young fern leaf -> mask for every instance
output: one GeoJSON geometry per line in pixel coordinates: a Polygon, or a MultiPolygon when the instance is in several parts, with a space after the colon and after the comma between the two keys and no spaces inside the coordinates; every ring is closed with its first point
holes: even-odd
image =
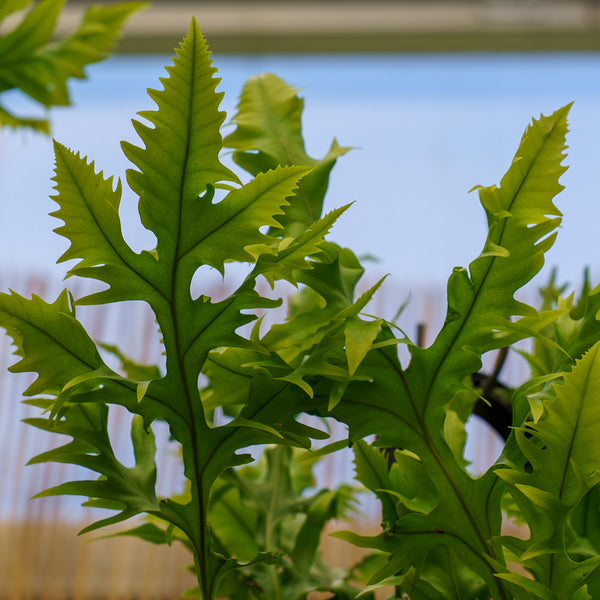
{"type": "Polygon", "coordinates": [[[315,484],[309,461],[298,461],[299,453],[293,449],[279,446],[267,448],[258,462],[224,474],[216,484],[209,517],[215,533],[227,553],[251,559],[262,547],[288,554],[277,567],[265,568],[264,564],[252,565],[230,574],[223,582],[218,596],[225,598],[243,598],[296,600],[315,590],[332,592],[341,600],[354,599],[359,591],[347,582],[349,572],[322,564],[318,547],[326,523],[335,518],[344,518],[355,502],[354,493],[347,485],[335,490],[321,490],[313,495],[307,493],[315,484]],[[247,594],[250,589],[255,593],[251,596],[247,594]]]}
{"type": "Polygon", "coordinates": [[[342,401],[332,414],[350,425],[351,439],[357,439],[376,432],[379,436],[378,446],[404,448],[418,457],[420,474],[434,483],[439,501],[433,510],[400,512],[390,531],[370,540],[344,533],[346,539],[391,553],[390,564],[378,573],[375,580],[396,574],[424,560],[436,545],[445,544],[486,583],[493,598],[508,598],[507,585],[496,577],[496,569],[505,569],[502,549],[496,539],[500,532],[500,499],[502,485],[492,469],[475,481],[468,475],[444,435],[446,407],[464,386],[464,379],[480,369],[482,353],[528,335],[529,327],[513,326],[509,318],[521,315],[535,316],[535,310],[514,299],[513,294],[536,274],[543,264],[544,253],[552,244],[560,218],[552,199],[561,189],[558,179],[565,169],[562,165],[568,106],[547,117],[542,117],[528,127],[512,164],[499,187],[480,188],[480,199],[488,217],[489,235],[481,255],[466,269],[455,269],[448,283],[448,311],[446,321],[435,342],[427,349],[411,346],[411,363],[404,371],[394,350],[384,347],[369,353],[356,373],[370,378],[374,383],[357,382],[350,385],[342,401]]]}
{"type": "MultiPolygon", "coordinates": [[[[590,290],[587,273],[584,279],[584,285],[576,301],[573,293],[564,299],[561,295],[567,286],[559,288],[555,285],[555,273],[553,273],[550,282],[540,290],[543,297],[542,309],[551,314],[553,308],[559,312],[559,316],[548,326],[542,329],[540,336],[536,337],[532,352],[521,352],[528,362],[531,369],[532,377],[513,393],[513,422],[516,427],[520,426],[530,413],[534,422],[538,421],[543,412],[544,401],[556,397],[553,384],[562,379],[564,372],[570,370],[577,360],[593,346],[600,337],[600,322],[597,317],[600,306],[600,294],[590,290]]],[[[520,460],[511,452],[519,450],[514,444],[510,444],[503,454],[510,461],[520,460]]]]}
{"type": "MultiPolygon", "coordinates": [[[[557,344],[558,349],[544,343],[543,339],[536,343],[534,353],[531,357],[536,365],[546,373],[559,373],[573,366],[575,360],[581,358],[594,344],[600,337],[600,322],[598,318],[600,311],[600,287],[590,291],[589,279],[586,271],[582,288],[577,297],[573,294],[565,298],[560,295],[564,288],[555,288],[552,282],[542,291],[548,298],[548,308],[559,308],[563,310],[563,314],[556,320],[552,329],[548,328],[545,332],[546,336],[557,344]]],[[[537,375],[543,374],[538,371],[533,372],[537,375]]]]}
{"type": "Polygon", "coordinates": [[[327,155],[321,159],[313,159],[306,154],[302,132],[301,119],[304,103],[296,94],[296,90],[274,75],[267,73],[249,78],[243,89],[235,118],[236,130],[224,139],[225,145],[234,149],[233,157],[236,163],[254,175],[282,165],[312,165],[314,170],[300,184],[283,216],[277,218],[286,235],[296,236],[312,225],[322,215],[324,195],[327,190],[330,172],[338,158],[350,149],[340,147],[335,139],[327,155]]]}
{"type": "MultiPolygon", "coordinates": [[[[551,328],[546,328],[543,333],[558,344],[562,351],[536,340],[532,354],[525,354],[531,366],[533,378],[532,382],[540,382],[534,392],[527,393],[526,388],[513,401],[517,407],[514,422],[518,427],[525,419],[524,415],[531,411],[534,428],[546,412],[546,407],[550,411],[557,396],[557,391],[564,388],[555,384],[564,380],[565,372],[568,376],[576,361],[589,354],[600,337],[600,322],[596,319],[600,308],[600,296],[598,288],[592,291],[586,269],[582,286],[576,298],[574,294],[562,298],[566,286],[556,286],[554,271],[548,284],[541,289],[544,308],[562,307],[564,311],[551,328]]],[[[598,543],[600,527],[600,484],[595,484],[576,505],[568,509],[568,523],[561,534],[565,540],[565,551],[571,559],[581,561],[598,555],[600,551],[598,543]]],[[[517,444],[518,439],[504,455],[506,465],[519,471],[518,466],[525,464],[527,459],[517,444]]],[[[588,592],[593,599],[600,596],[600,577],[588,577],[586,581],[588,592]]],[[[524,550],[522,545],[514,548],[518,557],[524,550]]],[[[514,540],[507,545],[514,547],[514,540]]],[[[539,523],[536,531],[539,535],[539,523]]],[[[564,557],[562,550],[560,556],[564,557]]]]}
{"type": "Polygon", "coordinates": [[[332,211],[316,221],[309,227],[295,238],[285,238],[275,247],[258,246],[247,250],[261,257],[256,267],[272,286],[276,280],[285,280],[295,285],[299,282],[297,278],[302,276],[302,272],[312,268],[312,264],[307,262],[307,258],[313,258],[321,253],[324,242],[324,238],[336,220],[348,209],[350,205],[346,205],[332,211]]]}
{"type": "Polygon", "coordinates": [[[308,379],[313,376],[332,379],[336,382],[330,393],[329,407],[336,405],[350,381],[364,379],[364,375],[355,374],[356,369],[373,344],[381,325],[381,321],[363,322],[358,316],[380,286],[382,279],[355,301],[339,311],[324,310],[320,311],[311,310],[289,319],[285,324],[273,327],[269,333],[262,338],[262,344],[271,351],[271,357],[253,362],[253,366],[265,369],[280,380],[291,383],[303,390],[310,398],[314,398],[314,390],[308,379]],[[356,340],[355,331],[360,328],[365,335],[361,338],[356,340]]]}

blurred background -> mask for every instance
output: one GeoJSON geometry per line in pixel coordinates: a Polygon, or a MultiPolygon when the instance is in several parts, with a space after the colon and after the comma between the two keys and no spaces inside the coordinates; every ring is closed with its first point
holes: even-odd
{"type": "MultiPolygon", "coordinates": [[[[331,232],[330,239],[374,260],[367,262],[366,285],[390,273],[372,311],[391,318],[406,298],[412,298],[399,323],[412,336],[420,322],[426,325],[425,342],[430,344],[445,315],[445,281],[454,266],[465,266],[479,254],[485,235],[485,217],[472,186],[497,184],[509,165],[529,120],[571,102],[568,169],[561,181],[567,187],[555,201],[564,214],[563,229],[548,256],[548,267],[557,266],[559,280],[579,284],[584,266],[590,265],[592,284],[600,274],[597,255],[600,189],[597,179],[600,144],[600,0],[565,0],[375,1],[323,0],[314,3],[294,0],[156,2],[130,19],[115,56],[87,68],[88,80],[70,84],[73,106],[51,110],[52,137],[94,160],[98,169],[123,178],[128,166],[120,151],[120,140],[136,140],[130,118],[153,105],[145,90],[156,86],[194,15],[212,48],[225,96],[222,107],[231,119],[243,84],[250,75],[271,71],[300,89],[305,100],[304,133],[309,155],[324,156],[333,138],[354,149],[339,160],[332,174],[325,210],[355,201],[331,232]]],[[[7,338],[2,337],[0,364],[0,600],[79,598],[174,598],[191,583],[173,565],[186,563],[187,557],[170,549],[165,555],[131,540],[105,540],[88,544],[73,536],[87,516],[76,499],[27,500],[34,492],[77,475],[58,465],[22,468],[28,459],[49,446],[43,435],[19,422],[27,413],[18,402],[27,378],[6,375],[6,367],[14,361],[7,338]],[[143,572],[143,584],[130,576],[136,568],[143,572]]],[[[27,294],[35,291],[50,301],[61,290],[66,267],[55,263],[68,244],[51,231],[60,223],[47,215],[52,209],[52,140],[28,131],[3,129],[0,135],[0,285],[27,294]]],[[[154,330],[152,316],[135,305],[82,314],[96,338],[118,344],[137,360],[160,361],[160,348],[148,332],[154,330]]],[[[500,444],[485,427],[472,426],[466,453],[476,474],[496,457],[500,444]]],[[[123,204],[124,232],[134,248],[145,248],[150,238],[137,222],[135,199],[125,192],[123,204]]],[[[330,485],[352,478],[351,457],[342,454],[320,468],[318,485],[330,485]]],[[[66,6],[59,30],[71,31],[90,2],[71,0],[66,6]]],[[[164,464],[166,492],[181,483],[163,431],[164,464]]],[[[511,355],[502,374],[504,383],[514,384],[526,375],[525,367],[511,355]]],[[[19,93],[4,100],[17,110],[36,112],[19,93]]],[[[364,504],[365,527],[378,519],[375,505],[364,504]]],[[[332,561],[349,560],[347,547],[333,546],[332,561]]],[[[523,292],[535,303],[536,285],[523,292]]],[[[128,424],[115,422],[115,431],[127,432],[128,424]]],[[[215,275],[214,286],[228,285],[215,275]]],[[[537,283],[550,277],[548,268],[537,283]]]]}
{"type": "MultiPolygon", "coordinates": [[[[305,98],[304,131],[309,154],[318,157],[326,153],[332,138],[355,149],[338,161],[332,176],[327,209],[356,200],[334,230],[333,239],[378,259],[372,272],[392,274],[395,283],[443,286],[452,267],[467,264],[478,252],[486,223],[476,195],[468,192],[475,185],[497,184],[509,164],[529,120],[572,102],[568,171],[562,180],[567,189],[557,201],[565,216],[564,229],[549,257],[563,278],[578,281],[583,261],[592,263],[595,227],[600,212],[594,181],[600,120],[596,112],[600,82],[600,2],[544,0],[398,1],[343,1],[299,2],[288,0],[221,2],[155,2],[129,20],[116,55],[87,69],[89,80],[71,83],[73,106],[51,110],[52,137],[94,160],[105,173],[123,176],[127,165],[120,152],[120,141],[136,139],[130,121],[136,112],[153,106],[145,89],[158,86],[172,52],[195,16],[213,51],[225,94],[222,107],[232,118],[243,82],[252,74],[272,71],[299,89],[305,98]]],[[[52,165],[51,139],[34,133],[6,130],[0,140],[0,222],[12,223],[0,240],[0,250],[15,266],[63,275],[54,263],[66,243],[50,231],[56,224],[49,218],[52,165]]],[[[66,6],[60,28],[67,32],[77,23],[88,2],[72,0],[66,6]]],[[[143,232],[131,226],[132,243],[144,245],[143,232]]],[[[4,101],[23,108],[24,98],[17,93],[4,101]]],[[[135,221],[135,201],[123,201],[132,212],[127,222],[135,221]]]]}

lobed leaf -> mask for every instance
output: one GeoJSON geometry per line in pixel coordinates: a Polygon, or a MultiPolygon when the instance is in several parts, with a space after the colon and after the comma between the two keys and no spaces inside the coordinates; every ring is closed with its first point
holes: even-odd
{"type": "MultiPolygon", "coordinates": [[[[122,360],[128,379],[105,367],[96,347],[75,319],[66,291],[54,305],[3,294],[0,323],[11,330],[23,357],[14,370],[38,370],[39,376],[30,393],[50,393],[56,397],[48,402],[52,419],[35,421],[37,426],[73,437],[73,442],[38,459],[59,460],[84,466],[102,474],[98,481],[70,482],[46,492],[89,495],[91,505],[120,511],[89,528],[115,523],[139,512],[149,512],[186,536],[194,556],[198,580],[206,599],[213,596],[223,575],[240,565],[237,560],[223,559],[213,543],[207,519],[210,490],[224,470],[251,461],[250,455],[238,451],[251,445],[278,442],[309,447],[311,437],[328,437],[326,433],[295,421],[305,407],[304,396],[286,382],[266,382],[259,376],[253,377],[234,419],[225,425],[213,426],[209,400],[205,405],[197,381],[211,352],[233,347],[252,352],[265,352],[256,341],[246,339],[238,330],[256,318],[252,310],[280,305],[280,301],[263,298],[254,288],[261,269],[252,270],[231,295],[217,302],[204,295],[192,297],[191,281],[199,267],[207,265],[223,270],[226,261],[256,262],[250,248],[271,247],[276,240],[262,230],[280,226],[277,220],[301,178],[310,172],[311,166],[284,166],[259,174],[245,185],[220,161],[222,113],[218,109],[221,98],[208,50],[194,20],[159,91],[150,91],[158,110],[140,113],[151,125],[134,122],[143,146],[124,143],[123,150],[136,167],[128,172],[128,181],[138,197],[141,223],[156,235],[157,247],[150,251],[134,252],[123,238],[119,213],[121,185],[95,171],[94,164],[56,143],[56,217],[64,222],[56,231],[71,242],[60,260],[77,260],[68,274],[94,278],[108,287],[78,301],[87,304],[132,300],[145,300],[154,311],[166,354],[166,374],[122,360]],[[155,468],[150,460],[150,442],[142,434],[156,419],[167,422],[172,437],[181,444],[184,473],[189,483],[189,496],[158,500],[154,497],[155,468]],[[136,451],[136,467],[124,471],[112,453],[105,423],[109,404],[118,404],[137,415],[131,441],[136,451]],[[215,201],[215,187],[225,187],[224,197],[215,201]],[[140,498],[130,490],[139,483],[140,498]],[[89,425],[81,422],[89,414],[89,425]]],[[[306,266],[300,253],[315,254],[332,218],[316,226],[314,232],[293,242],[293,252],[281,252],[278,266],[284,274],[306,266]]],[[[274,559],[269,554],[256,557],[257,563],[274,559]]]]}
{"type": "Polygon", "coordinates": [[[275,75],[267,73],[249,78],[244,86],[234,121],[237,129],[224,140],[225,145],[234,149],[233,159],[253,175],[272,169],[280,165],[307,165],[314,166],[312,173],[304,179],[292,198],[284,216],[277,219],[283,228],[284,234],[295,237],[311,226],[322,214],[324,196],[328,186],[329,175],[338,157],[346,153],[350,149],[340,147],[334,139],[327,156],[319,160],[308,157],[304,147],[301,120],[304,102],[296,95],[296,90],[275,75]]]}
{"type": "Polygon", "coordinates": [[[140,214],[143,225],[155,234],[157,239],[157,255],[165,273],[171,272],[180,256],[191,247],[196,225],[205,221],[204,207],[212,201],[212,191],[217,184],[225,182],[239,183],[238,177],[220,162],[219,153],[222,147],[220,128],[226,116],[218,108],[223,94],[215,92],[218,82],[206,43],[194,19],[187,35],[177,52],[173,66],[166,69],[170,77],[162,78],[163,90],[149,90],[150,94],[158,109],[139,113],[150,125],[134,120],[134,125],[143,145],[139,147],[127,142],[122,143],[124,153],[137,169],[128,169],[127,176],[130,187],[140,198],[140,214]]]}
{"type": "Polygon", "coordinates": [[[64,291],[58,297],[54,303],[47,303],[37,296],[27,299],[13,292],[9,294],[0,293],[0,322],[12,338],[16,348],[16,354],[22,358],[10,367],[10,371],[19,373],[30,372],[37,372],[37,378],[24,393],[30,396],[58,391],[76,377],[96,370],[103,364],[95,345],[82,326],[75,318],[72,300],[68,292],[64,291]]]}
{"type": "MultiPolygon", "coordinates": [[[[551,201],[561,188],[557,180],[564,171],[562,165],[568,106],[532,123],[524,135],[514,160],[500,186],[480,189],[480,198],[488,218],[489,233],[481,255],[466,269],[455,269],[448,283],[448,311],[445,323],[435,342],[427,349],[410,346],[411,360],[407,369],[403,368],[393,347],[384,344],[392,334],[383,329],[374,349],[368,353],[356,372],[371,382],[354,381],[349,385],[341,401],[332,411],[333,416],[349,424],[351,440],[377,433],[379,445],[404,449],[418,457],[418,469],[413,472],[405,468],[406,477],[415,490],[425,474],[432,483],[439,502],[420,513],[412,506],[406,515],[402,512],[381,536],[359,543],[391,553],[390,562],[376,577],[381,580],[413,565],[419,575],[433,548],[444,544],[487,585],[491,596],[501,598],[506,594],[503,582],[495,577],[498,568],[503,569],[503,551],[497,540],[500,530],[500,502],[502,486],[491,470],[479,479],[473,479],[465,473],[461,458],[454,455],[451,439],[444,437],[446,410],[457,393],[465,388],[465,380],[480,369],[482,353],[526,337],[549,322],[546,316],[537,317],[536,311],[515,299],[513,294],[535,275],[542,265],[544,253],[552,244],[560,213],[551,201]],[[512,323],[510,318],[522,315],[527,319],[512,323]],[[500,567],[493,567],[483,556],[489,557],[500,567]]],[[[399,480],[389,488],[400,499],[408,497],[406,484],[399,480]]]]}
{"type": "MultiPolygon", "coordinates": [[[[101,404],[77,404],[62,411],[60,418],[54,422],[43,419],[26,419],[27,423],[43,430],[72,437],[72,441],[65,445],[45,452],[31,459],[29,464],[44,462],[64,462],[81,466],[98,473],[100,477],[96,480],[71,481],[40,492],[36,497],[56,495],[82,495],[93,499],[88,505],[121,511],[112,516],[98,521],[84,528],[81,534],[109,525],[115,524],[142,513],[159,513],[159,504],[155,495],[156,469],[154,458],[156,449],[152,432],[144,430],[141,419],[137,417],[132,421],[131,438],[136,464],[132,467],[126,467],[118,461],[113,452],[108,433],[108,408],[101,404]]],[[[42,401],[38,405],[50,404],[42,401]]]]}
{"type": "Polygon", "coordinates": [[[54,231],[70,240],[70,246],[57,261],[62,262],[74,259],[80,259],[70,270],[68,274],[98,279],[108,284],[110,289],[88,296],[87,302],[127,300],[146,300],[152,302],[153,298],[165,292],[157,287],[154,274],[156,261],[147,251],[136,255],[123,238],[119,213],[121,194],[120,181],[113,190],[113,177],[105,179],[102,174],[95,172],[93,163],[88,163],[86,159],[55,142],[56,175],[54,179],[58,193],[53,197],[60,209],[50,214],[65,223],[54,231]]]}

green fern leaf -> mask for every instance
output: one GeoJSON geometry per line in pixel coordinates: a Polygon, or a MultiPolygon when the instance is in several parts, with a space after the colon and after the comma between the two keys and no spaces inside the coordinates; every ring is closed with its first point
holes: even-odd
{"type": "Polygon", "coordinates": [[[356,474],[356,479],[360,482],[368,489],[372,490],[377,496],[381,502],[382,510],[382,520],[388,527],[397,520],[396,503],[393,498],[386,490],[391,490],[393,486],[390,480],[388,460],[382,452],[362,440],[358,440],[353,446],[356,474]]]}
{"type": "Polygon", "coordinates": [[[13,339],[16,346],[16,354],[22,358],[10,367],[10,371],[19,373],[32,372],[37,373],[39,377],[26,389],[25,394],[30,396],[47,393],[57,392],[75,378],[100,368],[103,364],[96,347],[94,343],[74,316],[73,302],[66,290],[50,305],[35,295],[29,300],[15,293],[8,294],[0,293],[0,322],[13,339]],[[48,361],[48,356],[52,356],[52,362],[48,361]]]}
{"type": "Polygon", "coordinates": [[[309,157],[305,150],[302,134],[301,119],[304,101],[297,96],[296,90],[274,75],[269,73],[249,78],[243,89],[235,118],[236,130],[225,139],[225,145],[234,149],[234,160],[253,175],[272,169],[280,165],[309,165],[314,167],[313,172],[303,180],[284,215],[276,219],[283,227],[285,235],[294,237],[312,225],[322,214],[324,196],[328,186],[329,175],[338,157],[346,153],[350,149],[341,147],[334,140],[327,155],[319,160],[309,157]]]}
{"type": "MultiPolygon", "coordinates": [[[[2,83],[0,89],[9,89],[17,83],[11,80],[14,72],[8,68],[12,60],[24,61],[50,41],[53,32],[65,0],[46,0],[46,1],[34,4],[32,9],[25,16],[15,29],[4,35],[0,41],[0,50],[2,57],[2,83]]],[[[37,82],[30,85],[42,88],[37,82]]],[[[19,67],[27,73],[28,69],[23,69],[23,62],[19,67]]]]}
{"type": "MultiPolygon", "coordinates": [[[[295,238],[284,238],[276,247],[261,245],[247,250],[260,257],[255,272],[260,272],[273,287],[275,281],[283,279],[297,286],[297,276],[302,274],[296,272],[310,270],[314,264],[308,262],[308,258],[314,258],[321,254],[325,236],[339,216],[348,209],[350,204],[334,210],[315,222],[302,233],[295,238]]],[[[308,179],[309,175],[302,180],[308,179]]]]}
{"type": "Polygon", "coordinates": [[[64,38],[56,40],[46,47],[41,56],[46,62],[52,64],[59,78],[73,77],[78,78],[85,78],[84,68],[88,65],[103,60],[113,47],[124,24],[131,14],[147,7],[149,3],[143,2],[121,2],[108,5],[92,5],[86,9],[81,22],[74,32],[64,38]]]}
{"type": "Polygon", "coordinates": [[[258,354],[251,350],[235,348],[229,348],[210,352],[207,359],[203,372],[209,380],[209,385],[203,390],[202,399],[206,411],[212,410],[218,406],[224,407],[227,412],[233,407],[243,406],[247,401],[251,379],[256,373],[255,369],[247,364],[257,359],[258,354]]]}
{"type": "MultiPolygon", "coordinates": [[[[35,3],[15,27],[0,37],[0,93],[12,89],[19,89],[44,107],[69,104],[67,85],[68,78],[85,78],[83,68],[87,65],[102,60],[113,45],[129,15],[145,5],[139,2],[122,3],[109,6],[94,6],[87,10],[81,23],[75,31],[62,40],[52,41],[54,30],[65,0],[45,0],[35,3]]],[[[19,126],[28,126],[40,131],[48,131],[48,125],[46,120],[24,118],[13,115],[4,108],[0,108],[0,125],[19,126]]],[[[0,21],[8,15],[32,5],[31,0],[12,0],[0,6],[0,21]]]]}
{"type": "Polygon", "coordinates": [[[250,562],[261,550],[261,545],[257,537],[257,524],[259,512],[257,507],[243,501],[239,487],[235,486],[223,479],[218,479],[213,488],[209,516],[213,531],[229,552],[243,562],[250,562]]]}
{"type": "MultiPolygon", "coordinates": [[[[76,321],[66,292],[53,304],[6,295],[0,297],[0,325],[9,329],[23,358],[13,369],[39,371],[39,377],[29,393],[48,393],[56,397],[47,401],[51,419],[31,422],[37,426],[73,437],[74,442],[43,456],[39,460],[62,460],[90,468],[100,474],[98,481],[70,482],[47,492],[90,495],[90,505],[120,511],[90,527],[95,528],[121,521],[138,512],[150,512],[186,536],[195,557],[196,572],[204,597],[212,599],[221,577],[239,564],[234,560],[224,560],[213,545],[207,518],[211,488],[224,470],[251,461],[250,455],[238,451],[251,445],[275,442],[309,447],[311,437],[326,438],[328,434],[295,421],[296,415],[305,409],[305,397],[298,388],[282,381],[270,382],[253,371],[247,395],[233,420],[222,426],[212,426],[210,398],[205,404],[197,382],[211,352],[230,347],[255,353],[266,352],[254,341],[244,338],[238,330],[256,318],[251,310],[276,306],[281,302],[261,297],[254,287],[261,270],[251,249],[275,247],[280,242],[262,230],[275,227],[299,181],[311,171],[311,166],[282,166],[260,174],[242,186],[236,175],[220,162],[222,113],[218,109],[221,96],[204,39],[194,20],[159,91],[150,91],[158,109],[141,114],[152,126],[134,122],[143,146],[123,143],[124,151],[137,168],[128,171],[128,181],[138,197],[141,223],[156,235],[157,246],[151,251],[134,252],[123,238],[119,213],[121,185],[95,171],[94,164],[56,143],[56,217],[64,222],[56,231],[71,243],[60,260],[76,260],[68,274],[95,279],[107,287],[78,301],[82,304],[145,300],[155,313],[166,356],[166,374],[127,362],[122,365],[128,377],[117,374],[103,363],[94,344],[76,321]],[[157,419],[167,422],[173,438],[181,444],[184,473],[190,484],[190,497],[156,500],[152,496],[155,470],[141,433],[157,419]],[[105,410],[109,404],[121,405],[139,417],[131,443],[140,450],[136,467],[125,471],[116,463],[99,413],[98,435],[85,444],[86,429],[77,419],[88,410],[105,410]],[[227,261],[249,262],[249,274],[230,296],[216,303],[206,295],[192,297],[191,280],[202,265],[223,270],[227,261]],[[141,497],[133,497],[128,486],[131,481],[139,483],[141,497]],[[223,198],[214,198],[217,187],[225,190],[223,198]]],[[[284,274],[306,266],[300,255],[318,253],[333,216],[316,225],[311,235],[291,242],[291,252],[279,248],[278,266],[284,274]]],[[[256,560],[270,560],[274,557],[260,555],[256,560]]]]}
{"type": "MultiPolygon", "coordinates": [[[[320,246],[321,252],[314,256],[314,261],[310,262],[311,269],[297,274],[297,280],[310,288],[309,295],[313,296],[318,295],[316,302],[326,305],[327,309],[333,311],[340,311],[352,304],[354,300],[356,287],[363,274],[364,270],[359,261],[352,251],[346,248],[342,248],[331,242],[326,242],[320,246]]],[[[302,298],[302,305],[306,302],[306,298],[302,298]]]]}
{"type": "Polygon", "coordinates": [[[31,128],[32,130],[47,134],[50,134],[50,126],[48,120],[44,119],[18,117],[12,114],[0,106],[0,126],[6,126],[14,128],[21,127],[31,128]]]}
{"type": "Polygon", "coordinates": [[[127,378],[140,381],[149,381],[160,378],[161,375],[160,370],[156,365],[148,365],[139,363],[124,355],[122,351],[115,345],[100,343],[99,346],[104,350],[115,356],[120,362],[120,368],[127,378]]]}
{"type": "Polygon", "coordinates": [[[7,16],[24,9],[31,4],[32,0],[5,0],[0,7],[0,20],[4,20],[7,16]]]}
{"type": "Polygon", "coordinates": [[[445,408],[464,387],[464,379],[480,369],[482,353],[527,336],[535,327],[536,311],[514,299],[513,294],[536,274],[542,265],[544,253],[552,244],[560,214],[552,202],[553,196],[561,190],[558,179],[565,169],[562,165],[567,107],[548,117],[541,117],[527,129],[515,158],[500,186],[480,189],[481,201],[488,217],[489,235],[481,254],[467,269],[455,269],[448,283],[448,312],[445,324],[430,348],[409,347],[412,358],[407,370],[403,369],[394,350],[387,346],[369,352],[356,374],[370,377],[372,383],[352,382],[339,405],[332,411],[334,416],[349,424],[352,440],[377,432],[381,446],[403,448],[417,456],[423,472],[434,484],[439,502],[433,509],[419,512],[412,509],[394,524],[391,531],[370,542],[375,547],[392,553],[390,565],[378,574],[382,579],[425,559],[435,544],[445,544],[486,583],[492,596],[502,598],[506,592],[483,555],[502,563],[503,552],[498,543],[501,485],[492,470],[475,480],[468,476],[444,434],[445,408]],[[510,317],[524,315],[525,323],[511,324],[510,317]]]}
{"type": "MultiPolygon", "coordinates": [[[[586,270],[582,287],[576,298],[574,293],[564,299],[561,295],[566,286],[557,289],[552,280],[542,291],[546,297],[548,308],[557,308],[562,309],[564,314],[559,317],[553,327],[545,330],[547,338],[557,343],[558,349],[547,343],[545,339],[537,340],[535,348],[535,355],[526,355],[534,360],[534,368],[543,369],[543,373],[558,373],[571,367],[600,337],[600,323],[598,316],[600,309],[600,288],[590,290],[589,277],[586,270]]],[[[534,370],[535,375],[541,374],[534,370]]]]}
{"type": "MultiPolygon", "coordinates": [[[[278,165],[291,164],[304,164],[310,159],[305,151],[301,128],[301,119],[304,102],[296,94],[296,90],[273,74],[267,73],[250,77],[246,83],[242,92],[235,121],[237,129],[227,137],[226,145],[237,149],[238,156],[251,150],[258,150],[262,153],[253,159],[255,164],[249,171],[258,172],[273,168],[278,165]]],[[[250,157],[246,155],[245,160],[249,161],[250,157]]]]}
{"type": "Polygon", "coordinates": [[[140,113],[141,117],[150,122],[150,126],[134,120],[134,125],[143,145],[139,147],[127,142],[122,143],[126,155],[139,170],[130,169],[127,174],[129,185],[140,197],[140,213],[143,225],[157,236],[157,252],[166,267],[172,267],[179,256],[193,245],[191,239],[184,242],[181,236],[191,234],[183,225],[204,221],[204,212],[200,210],[201,204],[211,203],[214,186],[224,182],[239,183],[238,177],[222,164],[219,159],[222,143],[220,128],[226,115],[218,108],[223,94],[215,91],[219,82],[203,37],[194,20],[183,44],[179,48],[173,66],[168,68],[169,78],[161,78],[164,89],[148,91],[158,108],[140,113]],[[200,194],[206,194],[204,200],[199,199],[200,194]]]}
{"type": "Polygon", "coordinates": [[[246,557],[251,560],[259,549],[267,547],[288,554],[287,558],[281,561],[277,568],[266,569],[264,565],[254,564],[245,565],[236,573],[231,573],[223,583],[219,591],[219,597],[238,598],[250,598],[247,591],[255,590],[258,597],[267,599],[277,597],[283,600],[293,600],[303,597],[312,590],[330,591],[336,594],[336,598],[347,600],[356,596],[357,590],[345,581],[346,571],[323,565],[318,548],[325,523],[335,518],[343,518],[354,502],[353,491],[347,486],[342,486],[337,490],[321,490],[311,497],[304,492],[315,485],[308,461],[297,463],[298,453],[291,448],[281,447],[268,447],[256,463],[225,473],[217,482],[210,509],[210,517],[214,533],[223,545],[223,553],[246,557]]]}
{"type": "Polygon", "coordinates": [[[59,204],[59,209],[51,214],[65,223],[54,231],[70,240],[70,246],[59,259],[59,262],[76,259],[81,259],[70,270],[68,275],[76,275],[97,278],[110,285],[109,290],[89,297],[89,302],[143,299],[149,294],[156,294],[152,274],[156,261],[148,252],[134,253],[124,240],[118,211],[122,192],[120,182],[113,189],[113,178],[105,179],[101,173],[95,173],[94,163],[88,163],[86,159],[55,142],[56,175],[54,179],[58,193],[53,199],[59,204]]]}
{"type": "MultiPolygon", "coordinates": [[[[535,315],[535,310],[515,299],[514,293],[537,274],[544,262],[544,254],[553,244],[561,214],[552,202],[553,197],[563,189],[557,180],[567,168],[560,165],[565,147],[566,118],[568,106],[547,117],[542,117],[527,129],[511,166],[498,187],[480,188],[480,199],[488,218],[489,231],[486,248],[492,243],[506,251],[505,255],[491,255],[485,250],[470,266],[468,271],[456,268],[448,283],[448,311],[445,325],[431,348],[426,352],[413,348],[413,362],[406,375],[416,386],[423,383],[423,359],[429,363],[427,372],[434,375],[418,410],[422,415],[429,410],[430,399],[437,395],[450,400],[462,385],[462,379],[480,369],[480,354],[503,345],[502,336],[515,330],[508,319],[513,316],[535,315]]],[[[518,333],[520,340],[528,334],[522,332],[518,333]]],[[[435,405],[430,409],[440,415],[435,405]]]]}
{"type": "MultiPolygon", "coordinates": [[[[38,493],[36,497],[56,495],[74,495],[87,496],[94,499],[87,504],[92,506],[119,510],[116,514],[85,527],[81,534],[121,522],[141,513],[160,514],[158,501],[155,496],[156,468],[154,457],[156,449],[152,432],[144,429],[141,418],[137,417],[132,421],[131,438],[136,464],[128,468],[118,461],[112,449],[108,433],[108,407],[101,404],[77,404],[64,409],[58,420],[36,419],[26,419],[28,424],[50,432],[71,437],[72,441],[65,445],[40,454],[30,460],[29,464],[45,462],[64,462],[81,466],[100,475],[99,479],[67,482],[38,493]]],[[[47,409],[51,401],[30,401],[47,409]]]]}

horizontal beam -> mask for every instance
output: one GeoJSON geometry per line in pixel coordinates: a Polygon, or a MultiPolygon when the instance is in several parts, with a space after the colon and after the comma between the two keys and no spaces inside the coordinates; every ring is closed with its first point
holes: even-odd
{"type": "MultiPolygon", "coordinates": [[[[548,1],[544,2],[450,1],[431,0],[396,2],[388,1],[356,2],[340,0],[327,2],[269,1],[246,2],[225,0],[213,2],[183,2],[155,3],[129,21],[119,48],[121,52],[169,53],[187,30],[192,16],[196,17],[213,50],[222,53],[296,52],[301,53],[327,52],[460,51],[487,50],[600,50],[600,2],[594,0],[548,1]]],[[[80,17],[86,3],[70,2],[60,23],[63,30],[71,29],[80,17]]]]}

